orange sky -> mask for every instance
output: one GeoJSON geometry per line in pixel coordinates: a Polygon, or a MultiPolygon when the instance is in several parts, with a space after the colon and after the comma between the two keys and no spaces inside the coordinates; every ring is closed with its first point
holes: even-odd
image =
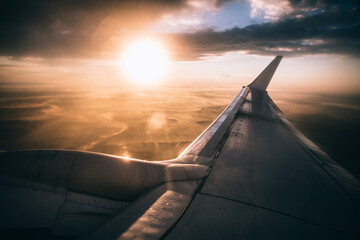
{"type": "MultiPolygon", "coordinates": [[[[128,50],[132,43],[144,38],[155,38],[162,45],[171,61],[167,74],[150,86],[142,87],[157,87],[174,83],[211,84],[218,86],[226,82],[242,85],[250,83],[276,55],[285,55],[269,89],[277,89],[322,92],[347,92],[358,93],[360,89],[360,64],[359,43],[360,22],[359,5],[356,1],[348,0],[339,2],[317,1],[294,1],[234,0],[224,1],[220,0],[138,1],[125,0],[113,1],[46,2],[35,0],[31,2],[21,1],[16,4],[11,1],[4,1],[6,10],[1,18],[0,31],[5,32],[0,41],[0,83],[25,83],[24,88],[31,83],[41,82],[46,85],[89,88],[100,87],[114,90],[126,87],[139,88],[122,68],[121,57],[128,50]]],[[[159,68],[157,52],[150,49],[138,51],[132,72],[146,74],[145,68],[152,69],[159,68]]]]}
{"type": "MultiPolygon", "coordinates": [[[[24,83],[41,82],[47,85],[88,88],[98,87],[115,89],[131,85],[136,88],[140,87],[133,83],[131,79],[123,73],[119,59],[107,60],[80,60],[76,61],[70,60],[59,60],[46,61],[35,59],[26,59],[21,61],[11,60],[2,57],[0,61],[0,83],[15,82],[24,83]]],[[[288,58],[283,59],[268,89],[279,89],[318,92],[343,92],[359,93],[360,89],[360,60],[352,58],[333,55],[319,55],[288,58]]],[[[165,76],[151,87],[160,87],[164,85],[185,83],[206,84],[210,82],[215,86],[221,86],[224,82],[228,83],[232,82],[236,85],[247,85],[265,68],[273,57],[266,57],[246,55],[238,53],[230,53],[222,56],[196,61],[171,62],[170,69],[165,76]]]]}

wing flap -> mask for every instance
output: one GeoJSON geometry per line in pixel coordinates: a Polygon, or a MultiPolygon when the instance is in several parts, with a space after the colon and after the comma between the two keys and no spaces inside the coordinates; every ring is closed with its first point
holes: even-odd
{"type": "Polygon", "coordinates": [[[94,239],[117,239],[121,240],[130,239],[134,239],[134,235],[138,239],[160,239],[176,221],[180,216],[188,205],[192,198],[194,192],[198,186],[199,182],[197,181],[182,181],[178,182],[171,182],[158,187],[137,201],[133,203],[127,208],[114,218],[85,238],[89,240],[94,239]]]}

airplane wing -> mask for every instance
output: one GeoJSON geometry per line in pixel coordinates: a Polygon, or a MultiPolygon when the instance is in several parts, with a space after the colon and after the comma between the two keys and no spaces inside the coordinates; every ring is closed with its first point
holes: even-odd
{"type": "Polygon", "coordinates": [[[89,152],[50,150],[8,152],[0,153],[0,190],[2,194],[0,205],[0,227],[12,236],[30,229],[46,231],[47,236],[67,236],[85,239],[304,239],[308,238],[345,239],[358,239],[360,235],[360,182],[296,129],[288,120],[267,94],[266,89],[281,59],[279,55],[268,66],[249,86],[244,87],[228,107],[178,158],[166,161],[151,162],[89,152]]]}

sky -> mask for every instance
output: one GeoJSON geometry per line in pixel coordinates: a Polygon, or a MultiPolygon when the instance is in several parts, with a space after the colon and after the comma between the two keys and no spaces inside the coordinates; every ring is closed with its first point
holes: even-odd
{"type": "MultiPolygon", "coordinates": [[[[130,42],[140,37],[151,36],[162,40],[172,62],[169,81],[201,80],[210,78],[218,81],[241,80],[247,85],[275,55],[281,55],[285,57],[277,73],[277,77],[272,84],[271,88],[300,89],[327,92],[356,92],[360,91],[359,70],[360,18],[358,1],[330,1],[295,0],[271,1],[253,0],[243,1],[221,0],[160,0],[148,1],[118,0],[100,1],[96,0],[64,1],[2,1],[0,23],[0,81],[18,81],[18,67],[23,66],[33,74],[35,70],[53,73],[55,65],[60,72],[96,72],[101,75],[105,71],[116,71],[119,66],[119,56],[130,42]]],[[[125,77],[114,74],[114,82],[124,82],[125,77]]]]}
{"type": "Polygon", "coordinates": [[[360,58],[360,18],[359,1],[309,0],[285,0],[279,1],[247,0],[111,0],[107,1],[95,0],[62,1],[48,0],[17,1],[3,0],[0,6],[0,117],[0,151],[27,148],[60,148],[90,150],[152,159],[173,157],[208,125],[234,97],[241,86],[249,84],[267,65],[277,55],[284,55],[283,59],[268,89],[271,97],[295,124],[332,153],[351,168],[360,168],[359,164],[348,159],[356,159],[355,150],[358,145],[354,134],[359,132],[360,58]],[[160,81],[149,85],[134,84],[121,68],[121,57],[131,43],[145,37],[154,38],[163,45],[170,60],[168,71],[160,81]],[[136,149],[145,142],[149,152],[136,153],[136,149]],[[139,127],[142,122],[146,127],[133,133],[136,137],[129,137],[132,129],[139,127]],[[159,146],[160,141],[168,150],[149,150],[159,146]],[[329,137],[327,133],[338,126],[338,133],[329,137]],[[166,100],[178,106],[177,110],[171,110],[166,100]],[[167,126],[167,131],[159,132],[159,126],[167,126]],[[338,143],[337,139],[343,139],[343,144],[338,143]],[[178,115],[182,111],[188,115],[178,115]]]}

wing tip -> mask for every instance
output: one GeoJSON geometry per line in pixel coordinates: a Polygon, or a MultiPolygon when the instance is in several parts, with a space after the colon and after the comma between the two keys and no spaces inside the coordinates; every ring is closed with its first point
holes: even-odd
{"type": "Polygon", "coordinates": [[[279,64],[283,57],[282,55],[277,55],[272,61],[260,74],[250,85],[249,83],[249,87],[252,88],[263,91],[266,91],[267,88],[279,64]]]}

